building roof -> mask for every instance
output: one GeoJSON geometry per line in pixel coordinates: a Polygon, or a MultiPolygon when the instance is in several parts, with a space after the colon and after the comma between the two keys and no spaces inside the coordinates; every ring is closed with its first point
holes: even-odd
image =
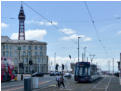
{"type": "Polygon", "coordinates": [[[42,42],[35,40],[13,40],[11,39],[7,36],[1,36],[1,43],[16,44],[20,43],[23,44],[41,44],[46,45],[47,43],[46,42],[42,42]]]}

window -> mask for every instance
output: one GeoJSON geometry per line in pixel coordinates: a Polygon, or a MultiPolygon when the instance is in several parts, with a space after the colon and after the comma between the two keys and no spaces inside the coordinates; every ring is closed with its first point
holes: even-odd
{"type": "Polygon", "coordinates": [[[3,49],[5,49],[5,45],[3,45],[3,49]]]}
{"type": "Polygon", "coordinates": [[[3,56],[5,56],[5,51],[3,51],[3,56]]]}
{"type": "Polygon", "coordinates": [[[42,46],[38,47],[40,48],[40,51],[42,51],[42,46]]]}
{"type": "Polygon", "coordinates": [[[23,47],[23,50],[27,49],[26,48],[25,44],[23,47]]]}
{"type": "Polygon", "coordinates": [[[90,68],[86,67],[80,67],[80,72],[79,70],[80,76],[84,76],[89,75],[89,70],[88,69],[90,68]]]}
{"type": "Polygon", "coordinates": [[[37,46],[35,46],[35,50],[37,50],[37,46]]]}
{"type": "Polygon", "coordinates": [[[6,49],[8,49],[8,45],[6,45],[6,49]]]}
{"type": "Polygon", "coordinates": [[[28,49],[31,50],[31,46],[28,46],[28,49]]]}
{"type": "Polygon", "coordinates": [[[25,61],[25,63],[28,63],[28,58],[26,58],[25,61]]]}
{"type": "Polygon", "coordinates": [[[38,62],[40,65],[40,58],[38,58],[38,62]]]}
{"type": "Polygon", "coordinates": [[[37,51],[36,53],[35,51],[35,55],[38,55],[37,51]]]}
{"type": "Polygon", "coordinates": [[[6,51],[6,57],[8,57],[8,51],[6,51]]]}
{"type": "Polygon", "coordinates": [[[12,46],[11,45],[9,46],[10,50],[12,50],[12,46]]]}
{"type": "Polygon", "coordinates": [[[40,52],[40,56],[42,56],[42,52],[40,52]]]}
{"type": "Polygon", "coordinates": [[[30,50],[28,53],[29,57],[31,54],[30,50]]]}
{"type": "Polygon", "coordinates": [[[10,55],[11,57],[12,55],[11,49],[9,53],[10,55]]]}
{"type": "Polygon", "coordinates": [[[23,50],[23,56],[27,55],[26,54],[25,50],[24,52],[23,50]]]}

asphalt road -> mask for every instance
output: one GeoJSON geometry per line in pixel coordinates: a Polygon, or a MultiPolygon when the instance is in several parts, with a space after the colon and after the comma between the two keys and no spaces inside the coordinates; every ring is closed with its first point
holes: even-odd
{"type": "MultiPolygon", "coordinates": [[[[61,87],[61,88],[56,87],[56,83],[55,78],[56,80],[55,76],[43,76],[45,77],[41,77],[39,80],[39,88],[37,89],[33,89],[33,91],[121,91],[121,85],[119,85],[119,78],[111,76],[106,76],[101,79],[91,83],[78,83],[74,81],[73,76],[72,79],[66,79],[65,77],[65,84],[66,88],[61,87]]],[[[17,82],[6,82],[1,84],[1,91],[24,91],[24,83],[23,81],[19,81],[17,82]]]]}
{"type": "Polygon", "coordinates": [[[54,85],[51,85],[48,87],[44,89],[36,90],[37,91],[121,91],[121,85],[119,85],[119,78],[118,77],[110,76],[106,76],[101,79],[91,83],[78,83],[73,80],[74,79],[66,80],[65,81],[66,88],[61,87],[61,88],[56,87],[56,85],[52,84],[54,85]]]}

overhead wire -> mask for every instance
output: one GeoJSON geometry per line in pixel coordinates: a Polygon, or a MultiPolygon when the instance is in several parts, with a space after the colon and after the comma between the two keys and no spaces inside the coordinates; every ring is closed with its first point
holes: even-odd
{"type": "Polygon", "coordinates": [[[96,35],[98,41],[102,47],[106,55],[108,55],[108,53],[106,49],[106,48],[102,42],[102,41],[99,34],[98,30],[95,24],[95,22],[92,16],[92,14],[89,9],[88,5],[85,1],[84,3],[86,8],[91,22],[95,31],[96,35]]]}
{"type": "MultiPolygon", "coordinates": [[[[29,5],[27,3],[23,2],[23,4],[29,8],[34,12],[40,16],[42,18],[47,21],[51,24],[53,24],[53,22],[54,21],[50,20],[44,16],[34,9],[29,5]]],[[[56,25],[52,25],[57,29],[59,29],[56,25]]]]}

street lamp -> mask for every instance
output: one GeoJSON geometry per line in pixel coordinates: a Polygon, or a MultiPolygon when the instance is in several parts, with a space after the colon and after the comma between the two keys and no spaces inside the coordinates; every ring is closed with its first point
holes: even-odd
{"type": "Polygon", "coordinates": [[[82,48],[84,49],[84,61],[86,61],[86,51],[87,47],[82,48]]]}
{"type": "Polygon", "coordinates": [[[78,63],[79,61],[79,41],[80,37],[78,35],[78,63]]]}

